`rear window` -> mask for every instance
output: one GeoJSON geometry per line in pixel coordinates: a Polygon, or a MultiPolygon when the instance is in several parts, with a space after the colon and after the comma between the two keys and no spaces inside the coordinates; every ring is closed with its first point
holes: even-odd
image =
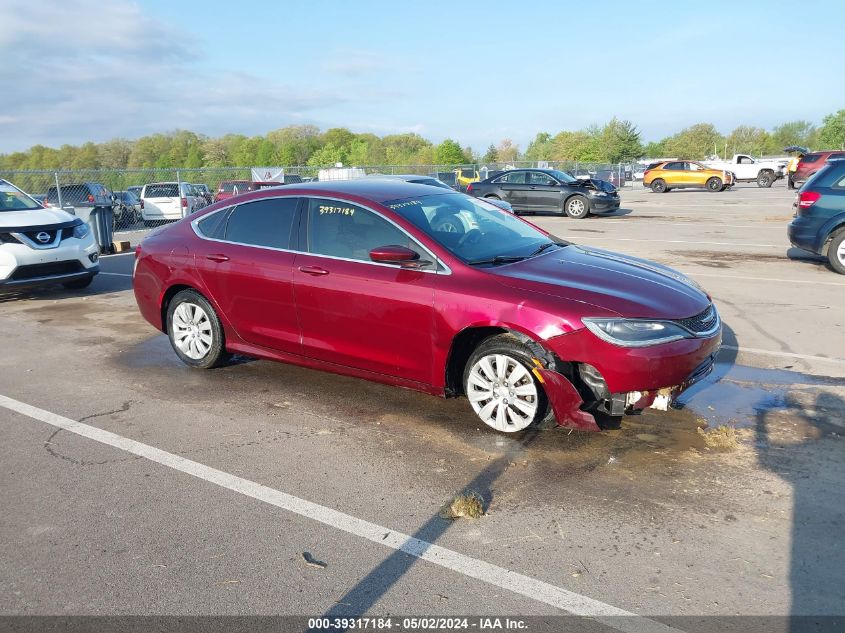
{"type": "Polygon", "coordinates": [[[177,183],[166,183],[164,184],[157,184],[147,185],[144,194],[144,198],[154,198],[179,197],[179,189],[177,183]]]}

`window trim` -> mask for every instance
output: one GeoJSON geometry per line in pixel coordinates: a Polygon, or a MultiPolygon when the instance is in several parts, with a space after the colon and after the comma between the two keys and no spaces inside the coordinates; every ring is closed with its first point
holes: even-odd
{"type": "Polygon", "coordinates": [[[297,210],[297,217],[294,221],[295,228],[291,232],[291,243],[296,242],[297,248],[291,248],[287,249],[265,246],[246,244],[205,236],[198,228],[198,223],[212,215],[225,212],[232,213],[239,205],[231,205],[203,215],[191,221],[190,225],[195,235],[202,240],[239,246],[281,252],[306,255],[375,266],[386,267],[396,270],[408,270],[430,274],[451,275],[452,271],[448,264],[397,223],[382,213],[365,204],[327,195],[320,196],[314,195],[291,194],[259,198],[265,200],[287,198],[300,198],[300,203],[297,210]],[[314,198],[331,200],[348,204],[354,204],[379,216],[393,225],[421,247],[424,252],[431,256],[432,260],[436,265],[433,270],[419,269],[402,269],[399,265],[325,255],[308,252],[299,248],[307,248],[307,233],[303,234],[307,229],[307,214],[305,210],[306,201],[314,198]]]}

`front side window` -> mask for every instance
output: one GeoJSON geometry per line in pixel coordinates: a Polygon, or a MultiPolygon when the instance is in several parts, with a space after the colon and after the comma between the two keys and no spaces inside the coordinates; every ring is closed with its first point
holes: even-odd
{"type": "Polygon", "coordinates": [[[227,222],[224,240],[248,245],[284,249],[290,249],[292,231],[299,198],[275,198],[254,201],[238,205],[232,212],[227,222]]]}
{"type": "Polygon", "coordinates": [[[530,172],[529,184],[534,185],[553,186],[558,184],[552,177],[545,173],[541,172],[530,172]]]}
{"type": "Polygon", "coordinates": [[[422,248],[398,227],[372,211],[347,202],[328,199],[315,198],[308,201],[308,253],[370,262],[369,252],[374,248],[390,245],[405,246],[423,255],[422,248]]]}
{"type": "Polygon", "coordinates": [[[738,160],[738,164],[753,164],[753,160],[748,157],[740,157],[738,160]]]}
{"type": "Polygon", "coordinates": [[[447,193],[396,200],[384,204],[416,226],[443,247],[465,262],[474,265],[495,265],[519,258],[529,257],[559,243],[531,225],[509,213],[484,201],[457,193],[447,193]]]}

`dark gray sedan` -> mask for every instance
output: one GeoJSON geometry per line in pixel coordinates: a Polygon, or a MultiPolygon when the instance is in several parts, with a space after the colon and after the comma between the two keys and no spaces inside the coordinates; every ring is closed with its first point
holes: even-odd
{"type": "Polygon", "coordinates": [[[574,219],[584,218],[593,213],[605,213],[617,210],[621,204],[617,189],[611,184],[602,180],[592,179],[579,180],[561,171],[546,169],[513,169],[470,185],[467,190],[468,195],[481,198],[503,200],[510,203],[515,212],[545,212],[562,213],[574,219]]]}

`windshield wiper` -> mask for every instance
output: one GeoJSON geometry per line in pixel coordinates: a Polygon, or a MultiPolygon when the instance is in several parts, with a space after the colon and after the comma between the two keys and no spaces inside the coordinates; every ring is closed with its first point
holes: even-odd
{"type": "Polygon", "coordinates": [[[530,254],[529,257],[533,257],[539,255],[547,249],[553,246],[558,246],[562,248],[570,245],[570,242],[560,241],[553,241],[542,245],[530,254]]]}
{"type": "Polygon", "coordinates": [[[493,264],[501,264],[517,262],[528,258],[528,256],[508,256],[498,255],[491,258],[486,259],[472,260],[467,263],[470,265],[493,264]]]}

